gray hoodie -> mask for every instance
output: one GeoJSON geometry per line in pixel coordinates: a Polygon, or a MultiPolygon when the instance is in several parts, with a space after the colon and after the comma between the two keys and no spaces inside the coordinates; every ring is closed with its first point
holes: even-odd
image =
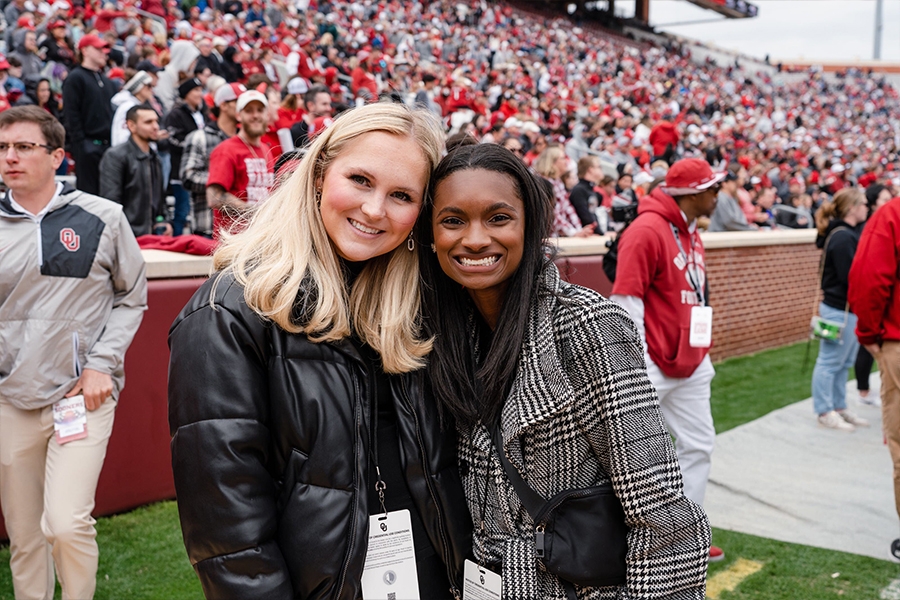
{"type": "Polygon", "coordinates": [[[170,48],[170,61],[163,71],[158,74],[158,81],[154,91],[162,103],[166,112],[171,111],[178,96],[177,88],[180,82],[179,73],[184,73],[189,76],[193,75],[191,65],[201,53],[193,42],[184,40],[176,40],[170,48]]]}
{"type": "Polygon", "coordinates": [[[66,186],[58,191],[43,215],[35,216],[17,211],[6,194],[0,198],[0,369],[0,398],[21,409],[30,410],[50,405],[64,396],[75,384],[82,370],[86,368],[109,374],[113,381],[113,397],[117,400],[124,383],[124,356],[140,324],[147,302],[147,286],[144,260],[120,205],[66,186]]]}

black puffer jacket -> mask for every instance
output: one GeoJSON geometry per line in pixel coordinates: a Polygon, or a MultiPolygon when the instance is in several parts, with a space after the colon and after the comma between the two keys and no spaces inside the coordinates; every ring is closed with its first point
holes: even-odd
{"type": "MultiPolygon", "coordinates": [[[[213,309],[208,301],[213,279],[203,285],[183,310],[170,330],[169,420],[172,433],[173,468],[183,534],[189,557],[209,598],[285,598],[355,600],[361,596],[360,582],[366,553],[369,513],[377,508],[367,506],[370,393],[366,363],[352,342],[312,344],[305,335],[288,333],[255,315],[244,303],[242,288],[228,275],[219,282],[213,309]]],[[[462,565],[471,548],[471,524],[457,468],[455,432],[440,429],[435,402],[423,398],[421,372],[389,378],[396,409],[402,465],[413,498],[434,547],[447,564],[450,581],[461,590],[462,565]]]]}

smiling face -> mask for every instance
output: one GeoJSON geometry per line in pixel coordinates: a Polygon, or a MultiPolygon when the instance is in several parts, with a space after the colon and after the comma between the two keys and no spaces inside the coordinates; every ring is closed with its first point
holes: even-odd
{"type": "Polygon", "coordinates": [[[268,128],[269,118],[268,108],[258,101],[252,101],[243,108],[237,115],[237,119],[246,135],[255,140],[262,136],[268,128]]]}
{"type": "Polygon", "coordinates": [[[339,256],[353,262],[363,261],[391,252],[407,239],[419,214],[429,173],[429,164],[417,142],[411,137],[395,135],[383,132],[371,132],[363,135],[349,143],[328,168],[322,181],[320,211],[324,227],[339,256]]]}
{"type": "Polygon", "coordinates": [[[501,304],[510,279],[519,267],[523,256],[525,232],[525,209],[513,179],[508,175],[482,169],[468,169],[455,172],[440,181],[435,188],[432,225],[437,258],[444,273],[466,288],[481,307],[479,299],[491,303],[496,311],[501,304]]]}

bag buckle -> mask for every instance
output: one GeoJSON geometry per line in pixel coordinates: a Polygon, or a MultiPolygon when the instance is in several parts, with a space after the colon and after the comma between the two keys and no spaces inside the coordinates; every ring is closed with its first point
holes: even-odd
{"type": "Polygon", "coordinates": [[[544,558],[544,525],[538,525],[535,529],[535,550],[537,558],[544,558]]]}

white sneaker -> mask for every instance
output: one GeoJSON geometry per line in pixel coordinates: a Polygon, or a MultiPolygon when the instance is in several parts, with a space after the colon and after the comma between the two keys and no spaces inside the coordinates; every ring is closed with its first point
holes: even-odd
{"type": "Polygon", "coordinates": [[[831,411],[818,416],[818,421],[821,426],[828,428],[846,431],[854,431],[855,427],[844,419],[835,411],[831,411]]]}
{"type": "Polygon", "coordinates": [[[863,396],[861,391],[859,399],[860,404],[876,407],[881,407],[881,402],[880,395],[876,395],[869,393],[863,396]]]}
{"type": "Polygon", "coordinates": [[[832,411],[837,413],[844,421],[854,426],[859,427],[868,427],[870,426],[869,422],[865,419],[860,417],[848,409],[840,411],[832,411]]]}

